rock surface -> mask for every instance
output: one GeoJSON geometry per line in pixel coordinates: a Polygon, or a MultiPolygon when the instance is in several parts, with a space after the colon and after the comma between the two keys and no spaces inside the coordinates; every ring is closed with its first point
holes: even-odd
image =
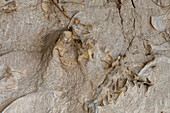
{"type": "Polygon", "coordinates": [[[1,0],[0,3],[0,112],[5,113],[147,113],[170,113],[170,22],[170,0],[28,0],[1,0]]]}

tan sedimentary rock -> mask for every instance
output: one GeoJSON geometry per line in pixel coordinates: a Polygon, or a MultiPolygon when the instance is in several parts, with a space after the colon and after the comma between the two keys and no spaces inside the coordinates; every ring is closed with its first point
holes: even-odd
{"type": "Polygon", "coordinates": [[[170,71],[169,58],[170,54],[169,49],[169,0],[78,0],[1,0],[0,3],[0,112],[7,113],[57,113],[104,113],[166,113],[170,112],[170,88],[169,75],[170,71]]]}

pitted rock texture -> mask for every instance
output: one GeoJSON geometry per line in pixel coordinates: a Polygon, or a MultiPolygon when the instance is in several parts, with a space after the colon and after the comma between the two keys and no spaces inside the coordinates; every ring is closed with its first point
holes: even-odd
{"type": "MultiPolygon", "coordinates": [[[[170,113],[170,58],[170,0],[28,0],[1,0],[0,3],[0,112],[5,113],[93,113],[166,113],[170,113]],[[87,103],[96,102],[94,98],[100,86],[106,78],[110,68],[112,68],[114,62],[120,55],[122,59],[120,67],[127,66],[124,71],[128,72],[129,70],[136,75],[142,73],[141,76],[148,79],[152,85],[147,88],[143,85],[139,85],[137,80],[128,85],[126,91],[120,90],[120,94],[116,100],[110,102],[103,95],[109,95],[104,93],[96,97],[99,102],[93,106],[93,104],[86,105],[87,103]],[[68,42],[63,46],[69,52],[65,54],[69,58],[73,57],[76,63],[75,67],[67,69],[63,66],[62,62],[61,53],[57,48],[57,44],[60,40],[64,31],[70,31],[74,36],[78,34],[74,32],[73,26],[80,24],[73,21],[77,18],[84,26],[76,31],[87,34],[96,38],[97,41],[92,50],[86,45],[81,44],[84,43],[91,44],[88,42],[80,40],[78,36],[72,39],[71,46],[68,42]],[[101,59],[109,52],[112,60],[101,59]],[[87,24],[92,26],[92,31],[86,32],[91,29],[84,30],[87,24]],[[77,57],[83,55],[81,62],[77,57]],[[80,43],[80,46],[75,45],[80,43]]],[[[66,67],[68,65],[66,60],[66,67]]],[[[120,69],[118,72],[121,73],[120,69]]]]}

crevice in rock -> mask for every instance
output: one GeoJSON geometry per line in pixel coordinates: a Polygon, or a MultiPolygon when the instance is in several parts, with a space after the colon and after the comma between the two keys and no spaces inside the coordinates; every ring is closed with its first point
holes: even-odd
{"type": "Polygon", "coordinates": [[[137,8],[136,7],[133,0],[131,0],[133,8],[137,8]]]}
{"type": "Polygon", "coordinates": [[[27,93],[18,97],[14,99],[9,100],[9,102],[5,104],[2,110],[0,110],[1,113],[3,113],[4,110],[14,102],[18,99],[21,98],[22,98],[28,95],[36,92],[38,90],[34,90],[34,91],[27,93]]]}
{"type": "Polygon", "coordinates": [[[14,51],[12,50],[7,50],[9,51],[4,50],[0,50],[0,57],[1,57],[12,52],[14,51]]]}
{"type": "Polygon", "coordinates": [[[58,31],[54,31],[48,34],[44,37],[44,46],[41,51],[42,55],[40,64],[39,65],[39,69],[38,69],[36,74],[34,75],[39,77],[38,78],[38,79],[36,83],[37,89],[38,91],[39,87],[43,84],[43,78],[44,74],[46,71],[49,63],[53,56],[52,51],[53,53],[53,49],[56,43],[59,38],[59,36],[62,32],[62,30],[58,31]]]}
{"type": "MultiPolygon", "coordinates": [[[[35,88],[34,91],[27,93],[18,97],[14,99],[9,100],[9,102],[5,104],[3,108],[0,112],[2,112],[10,105],[15,101],[20,98],[24,97],[29,94],[34,93],[38,91],[40,86],[43,82],[43,76],[46,71],[46,70],[48,66],[48,64],[52,57],[52,52],[56,42],[57,39],[58,41],[59,35],[60,35],[62,30],[60,31],[54,31],[48,34],[44,37],[44,45],[40,53],[42,53],[41,60],[37,67],[37,69],[35,73],[31,79],[29,80],[31,81],[30,84],[35,84],[35,88]],[[36,77],[36,82],[35,80],[36,77]]],[[[4,54],[2,54],[2,56],[6,54],[8,54],[12,52],[37,52],[35,51],[16,50],[12,50],[14,51],[10,50],[12,51],[7,52],[4,54]]],[[[26,90],[28,89],[23,89],[26,90]]],[[[37,53],[39,53],[38,51],[37,53]]]]}
{"type": "Polygon", "coordinates": [[[122,6],[121,0],[118,0],[116,4],[117,4],[117,8],[119,12],[119,15],[121,20],[122,30],[123,28],[123,19],[121,15],[121,4],[122,6]]]}
{"type": "Polygon", "coordinates": [[[133,41],[135,38],[136,37],[134,37],[130,40],[129,45],[126,50],[125,53],[126,55],[127,51],[129,51],[129,50],[132,45],[133,41]]]}

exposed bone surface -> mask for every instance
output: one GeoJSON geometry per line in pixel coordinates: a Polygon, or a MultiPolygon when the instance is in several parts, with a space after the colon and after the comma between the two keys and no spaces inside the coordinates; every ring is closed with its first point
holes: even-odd
{"type": "Polygon", "coordinates": [[[1,0],[0,3],[0,112],[5,113],[170,113],[170,0],[1,0]]]}

